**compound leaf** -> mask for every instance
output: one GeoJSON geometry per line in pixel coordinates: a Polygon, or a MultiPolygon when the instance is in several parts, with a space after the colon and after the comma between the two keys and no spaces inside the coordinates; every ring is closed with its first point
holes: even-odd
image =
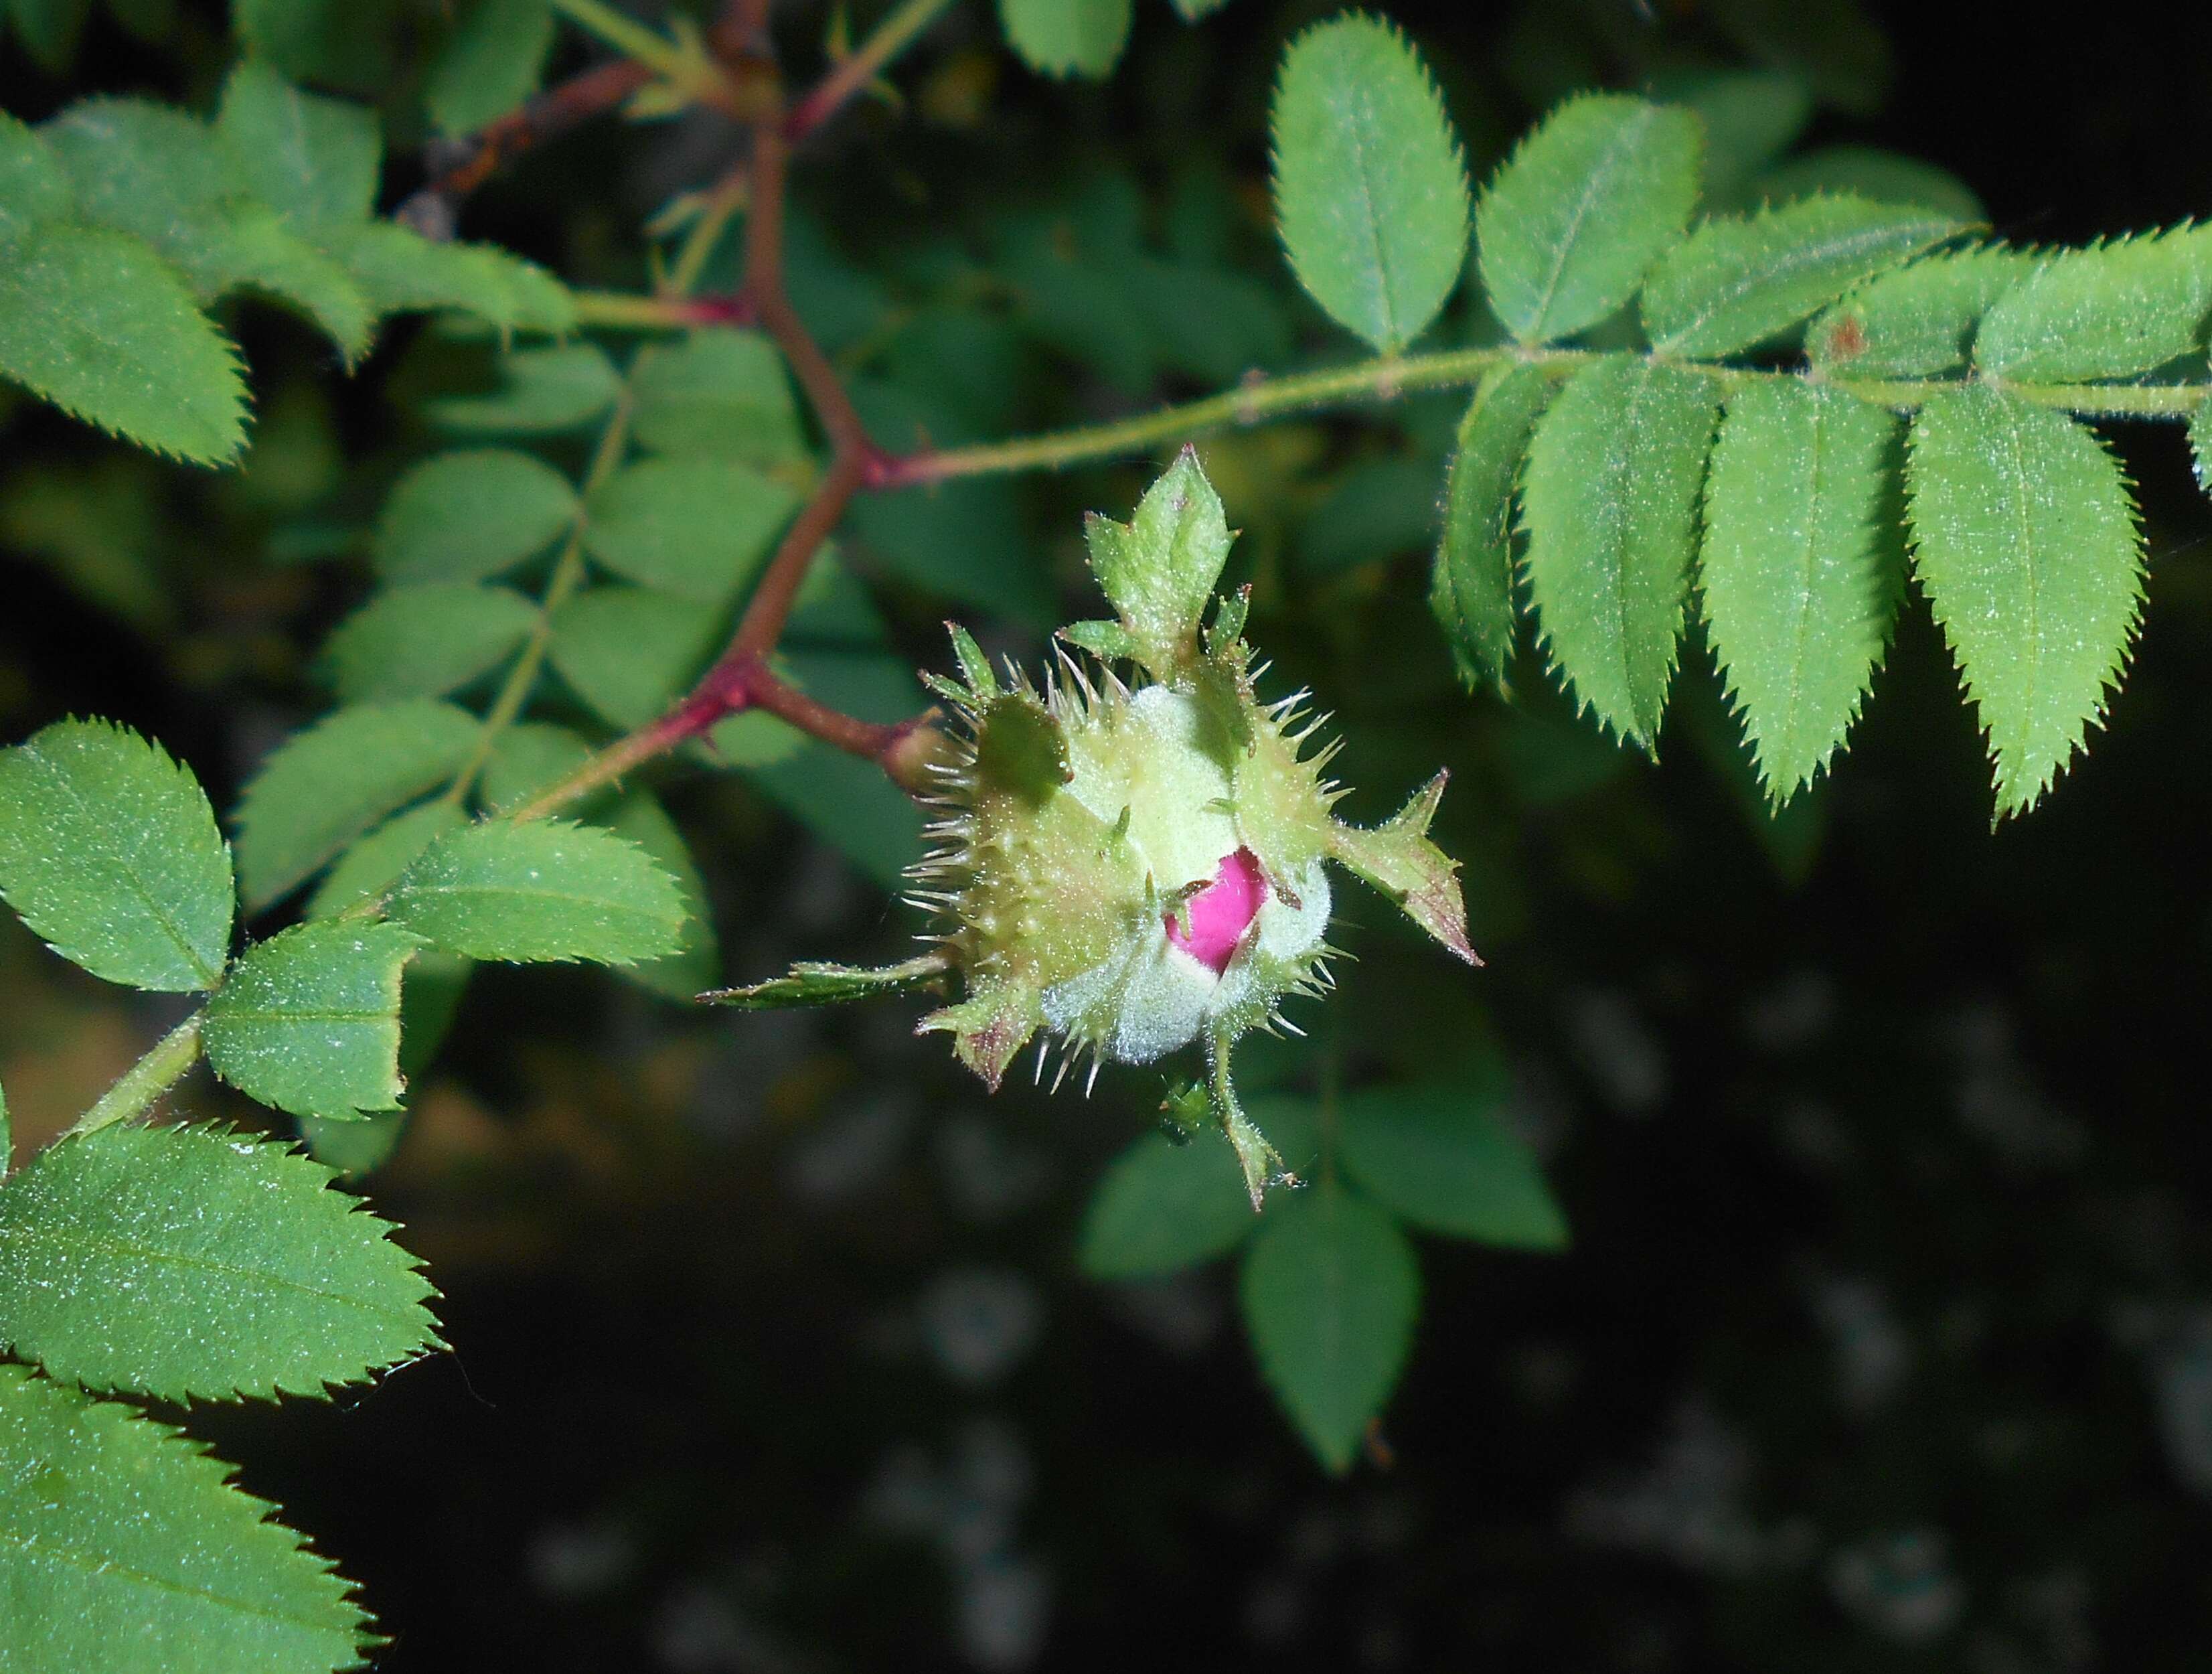
{"type": "Polygon", "coordinates": [[[1786,800],[1828,762],[1856,718],[1889,634],[1897,601],[1896,576],[1877,532],[1889,494],[1890,455],[1899,431],[1893,417],[1840,392],[1788,380],[1749,387],[1729,398],[1707,478],[1702,573],[1705,613],[1731,696],[1741,709],[1761,778],[1772,801],[1786,800]]]}
{"type": "Polygon", "coordinates": [[[1459,426],[1446,481],[1443,527],[1433,567],[1430,600],[1462,678],[1471,687],[1486,681],[1504,692],[1516,636],[1512,533],[1513,491],[1531,430],[1552,394],[1552,381],[1538,367],[1515,366],[1495,368],[1480,384],[1459,426]]]}
{"type": "Polygon", "coordinates": [[[771,465],[804,457],[806,442],[781,355],[760,332],[713,328],[696,331],[678,344],[658,345],[641,354],[633,372],[636,400],[632,429],[640,446],[647,451],[678,456],[731,460],[755,465],[771,465]]]}
{"type": "Polygon", "coordinates": [[[206,1007],[201,1038],[211,1067],[223,1080],[260,1102],[299,1116],[342,1120],[398,1107],[404,1086],[398,1067],[401,970],[419,945],[416,937],[391,924],[323,920],[298,926],[247,949],[206,1007]]]}
{"type": "Polygon", "coordinates": [[[1973,347],[1976,365],[1999,376],[2017,380],[2066,382],[2131,377],[2201,347],[2207,310],[2212,308],[2212,230],[2184,228],[2061,253],[1996,300],[1984,318],[1973,347]]]}
{"type": "Polygon", "coordinates": [[[1564,1250],[1568,1242],[1568,1227],[1532,1152],[1498,1116],[1495,1088],[1457,1081],[1377,1087],[1345,1095],[1339,1110],[1343,1164],[1356,1180],[1381,1202],[1423,1229],[1508,1247],[1548,1251],[1564,1250]]]}
{"type": "Polygon", "coordinates": [[[324,651],[337,696],[343,703],[442,697],[501,664],[519,647],[538,621],[538,607],[511,588],[467,582],[432,582],[387,589],[348,618],[333,633],[324,651]]]}
{"type": "Polygon", "coordinates": [[[288,892],[385,817],[441,783],[457,770],[475,747],[481,726],[477,718],[456,706],[428,699],[393,703],[355,705],[337,711],[279,746],[246,788],[237,811],[236,855],[246,905],[254,911],[288,892]]]}
{"type": "Polygon", "coordinates": [[[1627,357],[1607,357],[1577,372],[1538,423],[1529,446],[1522,486],[1528,572],[1545,640],[1558,670],[1605,725],[1648,752],[1653,748],[1670,683],[1686,599],[1698,496],[1717,410],[1712,386],[1699,374],[1627,357]]]}
{"type": "Polygon", "coordinates": [[[2085,723],[2098,717],[2124,662],[2140,613],[2143,556],[2135,508],[2118,464],[2096,436],[2070,418],[1984,386],[1939,395],[1921,408],[1912,427],[1907,478],[1917,574],[1971,693],[1994,761],[1999,814],[2030,807],[2082,743],[2085,723]]]}
{"type": "Polygon", "coordinates": [[[216,984],[228,956],[236,901],[231,861],[204,794],[190,771],[148,740],[105,722],[64,720],[0,754],[0,894],[58,954],[106,980],[160,991],[197,991],[216,984]]]}
{"type": "Polygon", "coordinates": [[[483,580],[499,574],[546,548],[574,522],[580,507],[568,479],[532,454],[511,449],[480,449],[440,454],[413,466],[397,481],[386,501],[374,535],[374,557],[380,571],[395,581],[483,580]]]}
{"type": "Polygon", "coordinates": [[[1420,1292],[1413,1250],[1391,1219],[1369,1202],[1327,1178],[1307,1190],[1286,1195],[1270,1210],[1244,1258],[1239,1287],[1243,1312],[1261,1373],[1283,1408],[1326,1468],[1339,1475],[1349,1469],[1362,1434],[1394,1389],[1409,1350],[1420,1292]]]}
{"type": "Polygon", "coordinates": [[[1663,354],[1707,358],[1747,349],[1806,319],[1850,289],[1887,269],[1899,265],[1965,230],[1965,222],[1924,210],[1839,195],[1799,199],[1748,216],[1715,217],[1704,223],[1659,265],[1642,293],[1641,315],[1655,348],[1663,354]]]}
{"type": "Polygon", "coordinates": [[[583,959],[620,965],[660,959],[678,953],[688,914],[679,885],[637,844],[604,829],[552,820],[524,823],[495,820],[463,827],[436,840],[400,877],[386,901],[388,919],[441,947],[478,959],[520,962],[583,959]]]}
{"type": "Polygon", "coordinates": [[[440,1346],[426,1300],[434,1294],[414,1257],[390,1239],[393,1227],[331,1185],[331,1172],[282,1144],[204,1124],[149,1127],[120,1123],[51,1145],[0,1190],[0,1338],[58,1378],[171,1400],[326,1394],[326,1385],[364,1381],[373,1372],[440,1346]]]}
{"type": "Polygon", "coordinates": [[[1398,351],[1428,326],[1456,283],[1466,260],[1469,193],[1459,147],[1441,100],[1418,55],[1395,28],[1374,18],[1355,15],[1317,25],[1291,44],[1272,111],[1277,220],[1285,250],[1300,282],[1333,318],[1386,354],[1398,351]]]}
{"type": "Polygon", "coordinates": [[[1524,139],[1484,193],[1475,217],[1480,269],[1492,308],[1517,339],[1532,344],[1572,335],[1606,318],[1630,300],[1655,261],[1680,240],[1698,200],[1703,143],[1697,118],[1687,111],[1616,94],[1590,94],[1563,103],[1524,139]]]}
{"type": "Polygon", "coordinates": [[[285,1526],[270,1519],[270,1506],[228,1485],[230,1467],[173,1428],[118,1403],[95,1400],[16,1367],[0,1365],[0,1454],[12,1467],[0,1476],[0,1594],[9,1599],[9,1665],[23,1674],[59,1674],[125,1666],[179,1674],[235,1674],[242,1669],[332,1670],[361,1666],[368,1641],[368,1618],[349,1596],[350,1586],[285,1526]]]}

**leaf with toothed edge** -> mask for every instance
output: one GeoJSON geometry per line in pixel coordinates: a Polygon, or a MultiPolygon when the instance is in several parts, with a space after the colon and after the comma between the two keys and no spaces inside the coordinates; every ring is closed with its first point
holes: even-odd
{"type": "Polygon", "coordinates": [[[399,877],[385,901],[387,917],[442,948],[477,959],[515,962],[583,960],[627,965],[678,953],[689,914],[678,885],[636,844],[603,828],[553,821],[489,820],[457,829],[436,839],[399,877]]]}
{"type": "Polygon", "coordinates": [[[398,1107],[404,1087],[398,1068],[401,971],[421,942],[407,930],[387,924],[324,919],[295,927],[252,947],[237,961],[205,1009],[202,1040],[211,1067],[222,1079],[262,1103],[304,1117],[341,1120],[398,1107]]]}
{"type": "Polygon", "coordinates": [[[2202,348],[2207,313],[2212,310],[2212,228],[2182,228],[2059,253],[1995,301],[1983,319],[1973,345],[1975,365],[1996,375],[2015,381],[2072,382],[2136,376],[2202,348]]]}
{"type": "Polygon", "coordinates": [[[0,1188],[0,1341],[60,1379],[171,1400],[325,1394],[325,1386],[362,1382],[376,1371],[441,1346],[427,1302],[435,1295],[415,1257],[392,1239],[392,1226],[331,1186],[332,1172],[284,1144],[203,1124],[153,1127],[119,1123],[57,1141],[0,1188]]]}
{"type": "Polygon", "coordinates": [[[1485,680],[1509,696],[1507,677],[1516,636],[1512,545],[1512,494],[1529,434],[1552,393],[1553,383],[1541,368],[1522,365],[1492,369],[1480,382],[1459,425],[1446,484],[1443,529],[1434,557],[1430,601],[1463,681],[1471,687],[1485,680]]]}
{"type": "Polygon", "coordinates": [[[836,1004],[939,987],[949,973],[949,961],[943,954],[930,953],[888,967],[860,968],[820,962],[798,962],[786,976],[755,984],[707,992],[697,996],[701,1001],[750,1010],[772,1009],[836,1004]]]}
{"type": "Polygon", "coordinates": [[[286,1525],[270,1519],[272,1507],[229,1484],[233,1468],[191,1438],[122,1403],[97,1400],[18,1367],[0,1367],[0,1456],[13,1466],[0,1481],[0,1596],[8,1598],[8,1666],[24,1674],[76,1674],[76,1671],[161,1670],[162,1674],[234,1674],[250,1669],[311,1671],[361,1667],[375,1637],[349,1584],[286,1525]]]}
{"type": "Polygon", "coordinates": [[[1085,530],[1091,570],[1115,609],[1135,656],[1158,677],[1166,679],[1195,656],[1200,623],[1225,563],[1231,540],[1220,498],[1206,478],[1194,448],[1186,445],[1172,465],[1146,491],[1127,525],[1094,514],[1085,519],[1085,530]]]}

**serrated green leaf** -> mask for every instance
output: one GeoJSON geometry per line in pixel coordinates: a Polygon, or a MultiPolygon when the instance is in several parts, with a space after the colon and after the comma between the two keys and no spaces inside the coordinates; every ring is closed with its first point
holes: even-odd
{"type": "Polygon", "coordinates": [[[1700,489],[1718,405],[1711,384],[1698,374],[1626,357],[1608,357],[1578,371],[1538,422],[1528,447],[1522,493],[1530,589],[1553,665],[1607,727],[1650,753],[1659,729],[1683,620],[1700,489]]]}
{"type": "Polygon", "coordinates": [[[1468,255],[1468,188],[1459,146],[1441,100],[1418,55],[1393,26],[1354,14],[1317,25],[1291,43],[1271,112],[1277,223],[1288,258],[1302,284],[1336,321],[1388,355],[1403,348],[1431,324],[1458,281],[1468,255]]]}
{"type": "Polygon", "coordinates": [[[543,551],[571,527],[580,514],[580,503],[568,479],[532,454],[511,449],[478,449],[442,453],[415,466],[398,479],[386,501],[374,535],[374,557],[381,572],[394,581],[468,581],[487,579],[543,551]]]}
{"type": "Polygon", "coordinates": [[[245,789],[237,811],[236,856],[246,905],[254,911],[284,895],[390,813],[448,779],[475,749],[481,727],[476,717],[456,706],[428,700],[343,708],[278,747],[245,789]]]}
{"type": "Polygon", "coordinates": [[[695,331],[678,344],[656,345],[641,353],[632,375],[635,396],[632,429],[641,447],[676,456],[733,460],[756,465],[772,465],[803,458],[807,449],[783,358],[769,338],[757,332],[716,328],[695,331]]]}
{"type": "Polygon", "coordinates": [[[719,979],[720,967],[718,943],[704,880],[681,831],[658,800],[649,791],[635,790],[623,799],[605,820],[605,828],[635,846],[675,883],[684,920],[677,950],[661,958],[620,966],[623,976],[669,999],[689,1001],[719,979]]]}
{"type": "Polygon", "coordinates": [[[792,489],[739,462],[698,459],[651,459],[634,463],[617,472],[591,495],[584,529],[585,549],[599,563],[633,581],[701,606],[726,605],[755,578],[798,502],[792,489]]]}
{"type": "Polygon", "coordinates": [[[305,914],[310,919],[327,918],[386,891],[434,839],[465,823],[467,816],[457,804],[441,798],[398,813],[349,847],[332,866],[310,898],[305,914]]]}
{"type": "Polygon", "coordinates": [[[1907,477],[1917,575],[1971,693],[1994,761],[1999,815],[2030,807],[2082,743],[2086,722],[2101,716],[2107,690],[2118,680],[2140,616],[2143,555],[2135,507],[2118,464],[2094,435],[2070,418],[1984,386],[1938,395],[1920,409],[1912,426],[1907,477]]]}
{"type": "Polygon", "coordinates": [[[1655,349],[1667,355],[1711,358],[1748,348],[1809,317],[1849,289],[1888,268],[1898,266],[1966,230],[1965,222],[1916,207],[1875,203],[1840,194],[1800,200],[1747,216],[1715,217],[1705,222],[1661,262],[1642,292],[1641,315],[1655,349]]]}
{"type": "Polygon", "coordinates": [[[858,1001],[921,990],[940,989],[948,973],[948,960],[941,954],[931,953],[888,967],[862,968],[804,960],[794,965],[787,975],[754,984],[699,993],[700,1001],[748,1011],[802,1008],[858,1001]]]}
{"type": "Polygon", "coordinates": [[[433,122],[449,134],[468,134],[522,105],[538,86],[556,37],[554,14],[547,0],[477,0],[459,10],[450,34],[431,64],[422,94],[433,122]]]}
{"type": "Polygon", "coordinates": [[[74,416],[140,446],[196,463],[213,465],[229,461],[243,445],[246,398],[234,346],[202,313],[178,271],[134,236],[57,222],[27,234],[0,265],[0,371],[74,416]]]}
{"type": "Polygon", "coordinates": [[[246,287],[295,304],[331,335],[349,359],[366,349],[377,310],[339,263],[289,230],[278,210],[252,198],[230,149],[208,125],[178,109],[141,99],[94,98],[73,106],[41,131],[70,175],[85,219],[137,236],[177,265],[204,301],[246,287]]]}
{"type": "Polygon", "coordinates": [[[1206,1129],[1178,1146],[1158,1132],[1143,1136],[1110,1165],[1093,1194],[1081,1233],[1078,1259],[1085,1272],[1096,1279],[1134,1279],[1168,1274],[1229,1253],[1257,1226],[1236,1154],[1218,1129],[1206,1129]]]}
{"type": "Polygon", "coordinates": [[[1127,40],[1132,18],[1132,0],[1000,0],[1001,19],[1010,44],[1032,68],[1052,76],[1075,75],[1095,79],[1109,75],[1118,61],[1127,40]]]}
{"type": "Polygon", "coordinates": [[[125,729],[99,721],[64,721],[0,753],[0,895],[57,953],[106,980],[159,991],[198,991],[216,984],[228,957],[236,898],[231,862],[205,794],[191,772],[155,744],[125,729]]]}
{"type": "Polygon", "coordinates": [[[1371,1087],[1344,1096],[1340,1109],[1341,1155],[1349,1174],[1384,1204],[1424,1230],[1512,1248],[1554,1251],[1567,1247],[1568,1227],[1533,1154],[1498,1114],[1498,1087],[1457,1081],[1371,1087]]]}
{"type": "Polygon", "coordinates": [[[0,1455],[15,1466],[0,1478],[0,1595],[9,1599],[9,1655],[13,1674],[72,1674],[121,1667],[181,1674],[238,1674],[242,1669],[338,1670],[362,1665],[369,1625],[346,1582],[287,1527],[269,1519],[272,1507],[227,1484],[232,1468],[175,1430],[118,1403],[95,1400],[15,1366],[0,1367],[0,1455]]]}
{"type": "Polygon", "coordinates": [[[574,328],[574,302],[565,287],[544,270],[495,247],[433,241],[391,222],[372,221],[358,227],[327,228],[322,241],[380,312],[454,311],[479,317],[502,332],[526,331],[561,336],[574,328]]]}
{"type": "Polygon", "coordinates": [[[1951,172],[1921,160],[1869,146],[1836,145],[1817,149],[1787,160],[1759,173],[1747,188],[1746,198],[1773,203],[1826,194],[1850,193],[1871,201],[1916,206],[1970,222],[1986,220],[1986,211],[1978,195],[1951,172]]]}
{"type": "Polygon", "coordinates": [[[678,953],[688,912],[678,883],[635,843],[599,828],[547,820],[520,824],[495,820],[470,825],[438,839],[402,875],[386,898],[386,918],[443,948],[478,959],[519,962],[584,959],[622,965],[678,953]]]}
{"type": "Polygon", "coordinates": [[[317,1396],[438,1346],[434,1321],[424,1304],[434,1294],[413,1256],[390,1239],[393,1227],[331,1186],[331,1172],[279,1143],[204,1125],[151,1127],[118,1123],[52,1144],[0,1190],[0,1340],[58,1379],[172,1400],[317,1396]]]}
{"type": "Polygon", "coordinates": [[[1387,1214],[1332,1180],[1302,1191],[1280,1195],[1244,1257],[1239,1300],[1261,1373],[1279,1403],[1323,1464],[1336,1475],[1349,1470],[1364,1431],[1394,1389],[1410,1348],[1419,1297],[1419,1277],[1413,1249],[1387,1214]]]}
{"type": "Polygon", "coordinates": [[[58,160],[39,134],[14,117],[0,112],[0,247],[10,245],[39,225],[74,216],[76,208],[74,191],[58,160]]]}
{"type": "Polygon", "coordinates": [[[210,1065],[222,1079],[258,1101],[296,1115],[339,1120],[398,1106],[404,1086],[397,1063],[402,968],[418,947],[416,937],[391,924],[322,921],[303,924],[252,947],[239,959],[206,1007],[201,1038],[210,1065]]]}
{"type": "Polygon", "coordinates": [[[603,417],[621,394],[622,378],[600,347],[586,342],[512,351],[499,358],[503,388],[488,395],[445,397],[425,403],[424,414],[433,423],[450,432],[490,435],[558,435],[580,429],[603,417]]]}
{"type": "Polygon", "coordinates": [[[1897,581],[1876,524],[1887,511],[1899,424],[1893,416],[1836,390],[1781,380],[1746,387],[1729,398],[1708,475],[1701,572],[1705,619],[1771,800],[1785,802],[1828,762],[1855,721],[1890,632],[1898,600],[1897,581]]]}
{"type": "Polygon", "coordinates": [[[554,667],[595,712],[617,727],[633,729],[654,719],[704,671],[725,636],[722,614],[663,593],[624,585],[589,587],[565,602],[554,614],[550,654],[554,667]]]}
{"type": "Polygon", "coordinates": [[[1632,297],[1655,261],[1680,241],[1698,196],[1702,140],[1696,118],[1687,112],[1616,94],[1593,94],[1559,106],[1524,140],[1484,193],[1475,216],[1480,269],[1492,308],[1516,338],[1530,344],[1571,336],[1613,313],[1632,297]]]}
{"type": "Polygon", "coordinates": [[[1513,559],[1513,490],[1533,426],[1552,396],[1553,383],[1540,368],[1507,365],[1485,374],[1461,421],[1446,481],[1442,536],[1436,551],[1430,600],[1462,679],[1471,687],[1486,681],[1505,693],[1516,634],[1513,559]]]}
{"type": "Polygon", "coordinates": [[[1948,373],[1966,365],[1977,325],[1996,299],[2034,273],[2038,257],[2000,246],[1984,246],[1932,257],[1883,274],[1832,305],[1808,328],[1806,347],[1811,362],[1821,370],[1853,377],[1919,378],[1948,373]]]}
{"type": "Polygon", "coordinates": [[[1091,569],[1145,663],[1163,679],[1195,655],[1200,620],[1227,558],[1231,541],[1221,501],[1205,474],[1194,448],[1186,446],[1171,466],[1146,490],[1127,525],[1095,514],[1086,518],[1085,528],[1091,569]]]}
{"type": "Polygon", "coordinates": [[[2067,382],[2132,377],[2202,348],[2207,310],[2212,310],[2212,229],[2189,228],[2060,253],[1996,300],[1984,317],[1974,343],[1974,363],[1988,373],[2018,381],[2067,382]]]}
{"type": "Polygon", "coordinates": [[[445,696],[506,661],[539,620],[537,606],[511,588],[467,582],[431,582],[384,591],[338,626],[323,652],[338,700],[345,703],[445,696]]]}
{"type": "Polygon", "coordinates": [[[373,210],[380,165],[381,137],[373,109],[301,92],[264,60],[248,58],[236,66],[225,85],[215,126],[240,184],[290,222],[306,229],[362,222],[373,210]]]}

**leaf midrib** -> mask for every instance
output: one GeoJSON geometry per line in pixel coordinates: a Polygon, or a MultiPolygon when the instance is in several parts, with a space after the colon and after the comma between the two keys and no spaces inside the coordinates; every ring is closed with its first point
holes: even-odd
{"type": "MultiPolygon", "coordinates": [[[[252,1280],[274,1289],[289,1291],[348,1306],[365,1314],[414,1327],[413,1312],[422,1308],[419,1298],[401,1307],[369,1301],[293,1279],[279,1273],[210,1257],[151,1248],[110,1238],[72,1233],[69,1228],[47,1226],[33,1228],[0,1225],[0,1245],[9,1242],[57,1245],[64,1249],[145,1261],[252,1280]]],[[[377,1241],[390,1247],[388,1240],[380,1235],[377,1241]]]]}
{"type": "MultiPolygon", "coordinates": [[[[0,1543],[33,1560],[43,1557],[60,1562],[94,1578],[118,1578],[156,1591],[206,1601],[247,1616],[283,1623],[321,1634],[341,1634],[353,1640],[357,1629],[270,1608],[266,1605],[164,1578],[51,1540],[27,1538],[0,1524],[0,1543]]],[[[279,1561],[297,1557],[313,1561],[301,1547],[294,1546],[279,1561]]],[[[331,1601],[340,1608],[356,1609],[339,1592],[331,1601]]],[[[235,1491],[220,1486],[218,1492],[235,1491]]],[[[261,1523],[257,1527],[277,1526],[261,1523]]]]}
{"type": "Polygon", "coordinates": [[[1548,315],[1582,225],[1595,204],[1601,186],[1610,186],[1612,174],[1622,155],[1647,131],[1658,113],[1649,109],[1636,113],[1633,125],[1620,128],[1607,143],[1598,162],[1586,177],[1582,194],[1577,198],[1563,234],[1557,245],[1552,271],[1540,291],[1529,341],[1545,340],[1548,315]]]}

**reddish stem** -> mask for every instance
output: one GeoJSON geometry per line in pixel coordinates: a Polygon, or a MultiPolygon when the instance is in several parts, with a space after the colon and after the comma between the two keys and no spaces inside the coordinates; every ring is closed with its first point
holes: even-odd
{"type": "Polygon", "coordinates": [[[433,158],[434,179],[400,208],[399,216],[411,224],[450,224],[455,206],[491,176],[526,151],[617,106],[652,81],[653,71],[638,62],[623,58],[600,64],[539,94],[471,134],[434,143],[427,150],[433,158]]]}

